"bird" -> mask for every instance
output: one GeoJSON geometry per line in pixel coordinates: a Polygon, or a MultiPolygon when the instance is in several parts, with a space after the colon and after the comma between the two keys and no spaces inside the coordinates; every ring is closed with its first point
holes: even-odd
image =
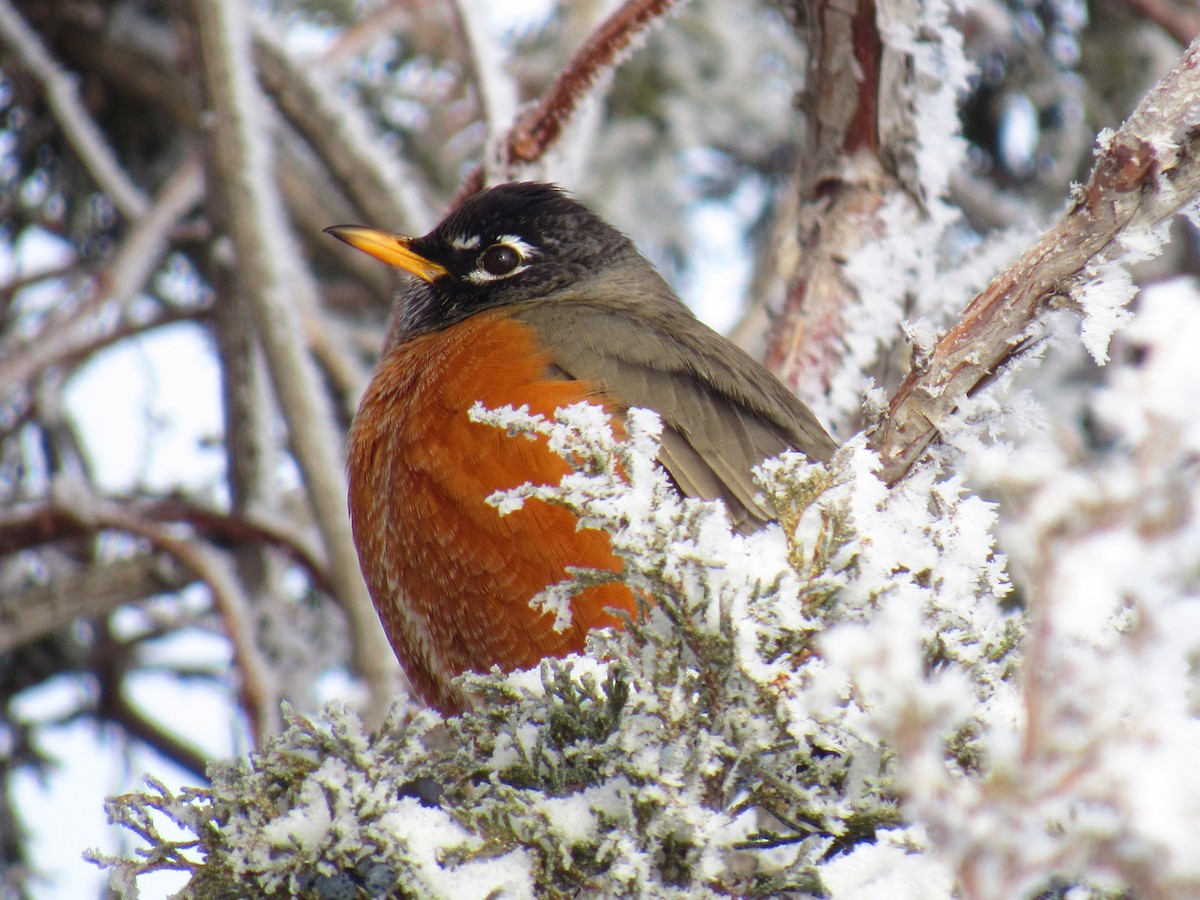
{"type": "Polygon", "coordinates": [[[571,600],[569,627],[556,631],[557,615],[530,602],[539,592],[568,578],[572,566],[620,573],[623,565],[602,531],[581,528],[569,510],[536,499],[502,517],[486,497],[525,484],[557,484],[570,467],[541,440],[516,437],[467,415],[477,401],[492,409],[508,406],[551,417],[557,409],[582,401],[601,406],[618,434],[629,408],[656,411],[662,424],[658,461],[682,496],[724,501],[733,527],[748,534],[776,518],[751,477],[754,466],[791,448],[814,461],[827,461],[837,446],[808,407],[753,357],[700,321],[628,237],[554,184],[511,181],[471,194],[425,236],[410,237],[356,224],[332,226],[325,232],[412,277],[401,288],[378,362],[350,426],[347,454],[350,517],[362,571],[387,636],[417,696],[446,715],[456,715],[479,704],[455,679],[464,672],[513,671],[582,650],[590,629],[621,626],[638,609],[631,591],[617,579],[584,587],[571,600]]]}

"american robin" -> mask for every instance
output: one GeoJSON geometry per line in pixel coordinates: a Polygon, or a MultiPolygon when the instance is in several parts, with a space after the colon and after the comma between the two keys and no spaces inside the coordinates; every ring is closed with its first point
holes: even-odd
{"type": "Polygon", "coordinates": [[[541,441],[514,439],[495,427],[470,421],[468,411],[478,400],[491,409],[508,405],[551,416],[557,408],[581,401],[602,405],[618,428],[630,406],[654,409],[663,423],[659,460],[682,495],[723,500],[735,525],[744,532],[760,527],[774,516],[754,485],[750,470],[761,461],[790,448],[826,461],[836,446],[804,404],[753,358],[696,319],[629,239],[551,184],[511,182],[473,194],[425,237],[405,237],[361,226],[332,226],[327,233],[414,276],[403,289],[382,355],[350,430],[348,462],[351,517],[362,569],[388,637],[413,686],[425,701],[447,713],[461,712],[471,701],[451,680],[466,671],[511,670],[581,650],[588,629],[621,624],[612,610],[635,613],[633,595],[620,583],[586,587],[572,599],[570,628],[556,632],[554,615],[529,604],[538,592],[567,578],[569,566],[620,571],[622,564],[602,532],[576,529],[576,519],[565,509],[535,500],[502,518],[484,499],[494,492],[527,483],[557,484],[569,467],[541,441]]]}

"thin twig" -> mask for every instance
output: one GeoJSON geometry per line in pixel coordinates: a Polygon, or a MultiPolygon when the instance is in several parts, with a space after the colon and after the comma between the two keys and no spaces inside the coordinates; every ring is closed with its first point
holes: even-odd
{"type": "Polygon", "coordinates": [[[25,69],[42,85],[46,100],[71,144],[92,176],[126,218],[134,222],[145,214],[149,206],[148,197],[126,174],[99,128],[88,113],[78,94],[75,79],[60,68],[36,35],[9,0],[0,0],[0,38],[16,55],[25,69]]]}
{"type": "Polygon", "coordinates": [[[118,726],[129,736],[140,741],[206,783],[209,758],[192,745],[166,730],[150,719],[132,704],[119,687],[110,694],[102,696],[102,714],[104,719],[118,726]]]}
{"type": "Polygon", "coordinates": [[[169,237],[172,227],[203,197],[204,183],[199,157],[190,157],[167,181],[153,203],[134,224],[110,263],[91,278],[91,294],[60,316],[51,316],[37,334],[22,341],[19,346],[0,348],[0,384],[19,384],[28,381],[49,366],[80,353],[86,348],[102,345],[111,339],[121,325],[123,312],[136,297],[159,266],[170,245],[169,237]],[[99,315],[111,305],[116,315],[99,315]]]}
{"type": "Polygon", "coordinates": [[[434,212],[420,189],[423,180],[386,147],[358,105],[346,102],[323,68],[296,65],[282,46],[260,26],[255,29],[253,51],[259,77],[275,99],[280,110],[294,128],[301,133],[367,221],[389,229],[415,233],[422,232],[434,223],[434,212]]]}
{"type": "Polygon", "coordinates": [[[508,139],[508,162],[515,164],[527,164],[540,158],[556,140],[589,91],[603,74],[620,63],[652,25],[684,0],[628,0],[597,28],[571,58],[563,70],[531,111],[517,122],[508,139]]]}
{"type": "MultiPolygon", "coordinates": [[[[558,76],[537,103],[519,116],[504,144],[503,171],[511,178],[517,168],[537,162],[555,143],[592,88],[602,76],[620,63],[652,25],[687,0],[628,0],[599,25],[572,56],[558,76]]],[[[477,166],[460,186],[451,204],[452,208],[484,186],[484,170],[477,166]]]]}
{"type": "Polygon", "coordinates": [[[10,304],[14,296],[21,291],[44,282],[59,280],[71,276],[77,267],[73,261],[63,265],[57,265],[34,272],[27,272],[17,275],[0,286],[0,307],[10,304]]]}
{"type": "Polygon", "coordinates": [[[121,507],[93,497],[79,507],[85,522],[96,527],[118,530],[147,540],[157,549],[170,555],[208,586],[232,647],[235,666],[240,676],[239,691],[242,706],[248,717],[254,739],[278,732],[280,723],[279,695],[270,666],[260,653],[250,604],[228,561],[210,546],[173,535],[163,526],[130,516],[121,507]]]}

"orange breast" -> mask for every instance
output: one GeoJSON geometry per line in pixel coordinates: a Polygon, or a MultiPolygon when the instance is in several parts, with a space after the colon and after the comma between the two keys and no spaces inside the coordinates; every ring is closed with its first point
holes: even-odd
{"type": "Polygon", "coordinates": [[[419,336],[390,349],[378,367],[351,427],[349,453],[350,511],[362,569],[388,637],[413,686],[425,700],[447,712],[461,711],[466,698],[448,683],[461,672],[531,667],[547,656],[561,656],[581,649],[588,629],[620,623],[605,608],[636,609],[629,589],[617,584],[586,588],[572,601],[572,625],[564,632],[555,632],[553,616],[530,607],[530,599],[544,588],[567,578],[566,566],[621,570],[606,535],[592,530],[576,531],[576,519],[565,510],[537,500],[502,518],[484,499],[493,492],[526,483],[555,484],[570,468],[540,440],[530,441],[468,419],[468,410],[478,400],[490,408],[527,405],[532,412],[552,415],[556,408],[583,400],[602,402],[590,384],[547,378],[548,357],[536,346],[534,333],[502,312],[480,314],[443,332],[419,336]]]}

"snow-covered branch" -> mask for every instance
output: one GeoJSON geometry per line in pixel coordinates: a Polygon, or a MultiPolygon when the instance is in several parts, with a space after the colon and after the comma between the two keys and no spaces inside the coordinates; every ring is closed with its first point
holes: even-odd
{"type": "Polygon", "coordinates": [[[1119,130],[1101,137],[1096,163],[1087,184],[1077,190],[1066,215],[968,305],[959,322],[920,355],[918,362],[893,396],[887,414],[873,438],[883,460],[885,480],[893,484],[906,475],[959,403],[991,378],[1028,345],[1040,316],[1054,304],[1079,305],[1084,315],[1085,340],[1093,340],[1093,354],[1100,362],[1123,305],[1132,295],[1132,284],[1089,302],[1085,289],[1090,282],[1114,277],[1110,266],[1156,253],[1163,239],[1160,225],[1200,196],[1200,41],[1190,46],[1176,66],[1147,96],[1119,130]],[[1089,317],[1099,331],[1089,336],[1089,317]]]}
{"type": "MultiPolygon", "coordinates": [[[[589,93],[605,75],[622,62],[644,37],[648,30],[686,0],[627,0],[597,27],[571,57],[550,86],[536,103],[520,113],[499,149],[501,157],[493,168],[509,178],[518,176],[522,168],[537,163],[556,142],[589,93]]],[[[451,206],[484,186],[484,170],[479,166],[461,185],[451,206]]]]}
{"type": "MultiPolygon", "coordinates": [[[[827,469],[794,455],[769,465],[762,479],[785,523],[748,538],[732,532],[720,504],[680,499],[654,460],[659,422],[651,412],[631,410],[625,441],[615,439],[603,410],[581,403],[548,419],[510,408],[472,411],[473,418],[510,433],[510,440],[544,439],[575,468],[559,486],[522,486],[491,498],[501,514],[533,498],[567,507],[588,527],[604,529],[627,564],[620,577],[648,603],[624,633],[594,633],[587,656],[545,662],[538,671],[467,676],[469,687],[487,700],[477,710],[449,720],[401,702],[376,741],[342,710],[328,710],[322,722],[293,716],[288,730],[247,761],[213,768],[213,789],[174,795],[160,786],[113,802],[109,814],[139,831],[150,810],[167,811],[189,834],[181,841],[149,833],[146,861],[104,859],[128,875],[164,866],[197,841],[204,854],[185,897],[224,883],[294,894],[346,885],[380,897],[398,891],[447,898],[464,888],[529,896],[580,890],[607,896],[713,897],[801,889],[815,893],[862,877],[882,854],[888,865],[948,886],[948,871],[935,859],[912,856],[929,842],[897,806],[896,757],[879,738],[891,728],[906,734],[916,761],[969,776],[986,716],[975,703],[1004,703],[1021,621],[997,606],[1008,585],[990,540],[991,510],[956,484],[918,480],[890,492],[871,471],[876,460],[860,441],[842,451],[827,469]]],[[[550,609],[596,574],[582,570],[538,599],[550,609]]]]}
{"type": "Polygon", "coordinates": [[[633,50],[648,28],[661,21],[662,17],[679,4],[682,0],[628,0],[602,23],[573,55],[554,82],[533,108],[521,116],[508,137],[508,155],[510,164],[519,165],[534,162],[553,144],[583,99],[604,73],[616,66],[633,50]]]}

